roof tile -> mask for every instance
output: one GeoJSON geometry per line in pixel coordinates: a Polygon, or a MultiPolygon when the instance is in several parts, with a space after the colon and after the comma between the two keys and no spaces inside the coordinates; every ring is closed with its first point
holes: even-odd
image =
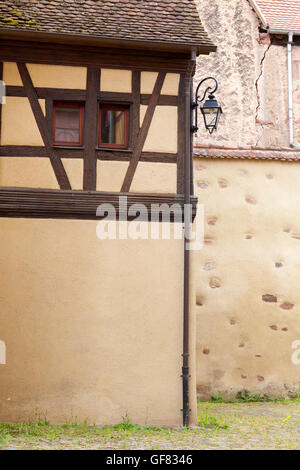
{"type": "Polygon", "coordinates": [[[300,30],[300,0],[256,0],[257,4],[261,10],[268,24],[271,29],[296,30],[300,30]]]}
{"type": "Polygon", "coordinates": [[[200,21],[194,0],[163,0],[157,1],[141,0],[32,0],[8,0],[0,3],[0,30],[16,30],[71,34],[72,35],[85,35],[88,31],[89,36],[98,38],[161,42],[193,45],[197,46],[204,45],[212,46],[212,43],[208,37],[200,21]]]}

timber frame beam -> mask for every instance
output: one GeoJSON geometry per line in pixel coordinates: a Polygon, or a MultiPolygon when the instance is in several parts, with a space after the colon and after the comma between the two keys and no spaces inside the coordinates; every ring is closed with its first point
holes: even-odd
{"type": "Polygon", "coordinates": [[[186,54],[160,53],[152,51],[117,50],[109,51],[105,48],[82,46],[77,47],[64,45],[59,49],[52,44],[41,44],[0,39],[0,61],[16,62],[24,86],[7,85],[5,94],[9,97],[27,97],[37,124],[44,146],[20,145],[0,145],[0,157],[25,157],[49,158],[60,189],[58,194],[55,190],[22,188],[0,188],[0,216],[29,217],[31,207],[31,217],[84,218],[93,219],[98,202],[109,202],[111,194],[127,196],[142,203],[148,201],[149,193],[135,195],[129,191],[139,162],[164,163],[177,165],[177,194],[172,196],[154,194],[150,196],[155,203],[158,199],[171,204],[178,200],[181,204],[184,192],[184,180],[185,142],[188,137],[185,122],[187,117],[185,106],[185,80],[190,57],[186,54]],[[63,100],[85,102],[84,145],[77,147],[54,146],[52,141],[53,123],[53,102],[63,100]],[[130,136],[128,149],[107,149],[98,147],[98,107],[101,102],[125,104],[130,105],[130,136]],[[72,65],[87,68],[87,77],[85,89],[68,89],[35,87],[27,67],[28,63],[59,65],[72,65]],[[175,106],[178,112],[178,128],[177,153],[155,152],[143,151],[152,120],[157,106],[175,106]],[[97,177],[97,171],[101,170],[97,165],[97,160],[129,162],[126,174],[119,193],[105,193],[96,191],[97,181],[101,180],[101,174],[97,177]],[[101,68],[111,68],[132,70],[132,93],[100,91],[101,68]],[[82,189],[73,192],[62,159],[66,159],[83,159],[83,178],[82,189]],[[180,74],[179,95],[165,95],[161,93],[167,72],[180,74]],[[141,71],[156,71],[157,76],[152,94],[141,94],[141,71]],[[141,105],[147,106],[145,115],[140,127],[140,115],[141,105]],[[39,100],[45,100],[46,116],[43,112],[39,100]],[[64,214],[63,203],[67,206],[64,214]],[[85,199],[90,198],[90,204],[85,199]],[[69,198],[65,192],[69,192],[69,198]]]}
{"type": "Polygon", "coordinates": [[[25,63],[17,63],[18,69],[33,113],[42,138],[45,146],[46,153],[49,158],[58,183],[61,189],[71,189],[71,186],[69,180],[62,163],[58,155],[52,149],[50,133],[48,127],[46,119],[43,113],[34,87],[26,65],[25,63]]]}
{"type": "MultiPolygon", "coordinates": [[[[176,215],[176,222],[180,216],[183,223],[184,221],[184,197],[180,195],[154,194],[137,194],[133,193],[126,194],[90,191],[76,191],[33,189],[24,188],[0,188],[0,217],[29,218],[77,219],[83,219],[96,220],[101,218],[96,215],[97,208],[101,203],[110,204],[115,208],[117,220],[119,216],[119,196],[126,196],[128,209],[133,204],[143,204],[147,209],[147,218],[144,220],[151,220],[151,205],[161,205],[160,219],[169,213],[169,207],[174,204],[174,212],[170,210],[171,222],[176,215]]],[[[192,203],[193,211],[193,219],[196,214],[196,205],[197,199],[193,197],[192,203]]],[[[137,216],[128,216],[127,212],[127,220],[133,219],[137,216]]]]}
{"type": "Polygon", "coordinates": [[[128,192],[130,188],[137,166],[141,156],[142,150],[144,146],[152,120],[165,78],[166,72],[159,72],[156,81],[151,98],[144,117],[142,125],[137,135],[135,145],[129,165],[126,173],[122,187],[121,192],[128,192]]]}

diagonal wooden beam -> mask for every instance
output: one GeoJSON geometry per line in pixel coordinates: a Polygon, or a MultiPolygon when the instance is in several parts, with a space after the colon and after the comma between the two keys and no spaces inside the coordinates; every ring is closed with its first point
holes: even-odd
{"type": "Polygon", "coordinates": [[[71,186],[67,175],[61,160],[52,147],[51,142],[51,137],[47,122],[40,105],[37,94],[32,82],[29,72],[25,63],[17,63],[18,69],[33,113],[43,141],[48,156],[59,185],[61,189],[71,190],[71,186]]]}
{"type": "MultiPolygon", "coordinates": [[[[1,137],[2,121],[2,99],[0,102],[0,144],[1,142],[1,137]]],[[[2,82],[3,78],[3,62],[0,62],[0,79],[2,82]]],[[[0,98],[1,100],[1,96],[0,98]]]]}
{"type": "Polygon", "coordinates": [[[97,138],[98,133],[97,130],[98,104],[97,100],[100,87],[100,68],[92,65],[87,67],[86,98],[85,107],[84,130],[84,146],[85,144],[84,156],[83,190],[96,190],[97,164],[97,154],[96,156],[97,138]]]}
{"type": "Polygon", "coordinates": [[[138,163],[140,159],[143,148],[152,120],[156,106],[158,102],[161,91],[165,78],[166,72],[159,72],[156,81],[143,121],[142,125],[139,131],[133,151],[132,157],[129,164],[124,180],[121,190],[121,192],[129,192],[138,163]]]}

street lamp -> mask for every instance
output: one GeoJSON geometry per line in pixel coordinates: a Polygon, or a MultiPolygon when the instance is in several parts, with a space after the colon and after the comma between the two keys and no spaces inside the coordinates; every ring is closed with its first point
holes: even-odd
{"type": "Polygon", "coordinates": [[[209,93],[208,97],[205,101],[203,105],[200,106],[200,109],[203,116],[205,127],[211,135],[217,129],[220,116],[222,113],[222,109],[215,98],[214,94],[218,87],[218,83],[216,79],[212,77],[207,77],[200,81],[196,89],[195,100],[192,104],[192,110],[194,110],[195,117],[194,118],[194,123],[191,128],[191,130],[194,134],[198,129],[198,116],[197,109],[200,103],[202,103],[206,97],[207,93],[209,93]],[[213,80],[215,83],[214,87],[208,86],[205,91],[201,99],[200,100],[198,94],[200,86],[207,80],[213,80]]]}

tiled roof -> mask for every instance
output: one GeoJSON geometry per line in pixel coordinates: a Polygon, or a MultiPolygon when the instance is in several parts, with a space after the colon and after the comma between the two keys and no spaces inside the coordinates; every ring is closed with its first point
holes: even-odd
{"type": "Polygon", "coordinates": [[[195,4],[193,0],[68,0],[8,0],[0,2],[0,30],[11,30],[34,31],[42,33],[55,33],[108,39],[129,40],[154,42],[212,46],[212,43],[208,37],[202,25],[195,4]]]}
{"type": "Polygon", "coordinates": [[[293,161],[300,161],[300,151],[287,148],[283,149],[281,148],[256,148],[258,147],[239,148],[215,146],[204,146],[196,145],[194,148],[194,156],[199,157],[213,159],[225,159],[270,160],[293,161]]]}
{"type": "Polygon", "coordinates": [[[255,0],[257,5],[260,9],[270,29],[293,30],[300,30],[300,0],[255,0]]]}

